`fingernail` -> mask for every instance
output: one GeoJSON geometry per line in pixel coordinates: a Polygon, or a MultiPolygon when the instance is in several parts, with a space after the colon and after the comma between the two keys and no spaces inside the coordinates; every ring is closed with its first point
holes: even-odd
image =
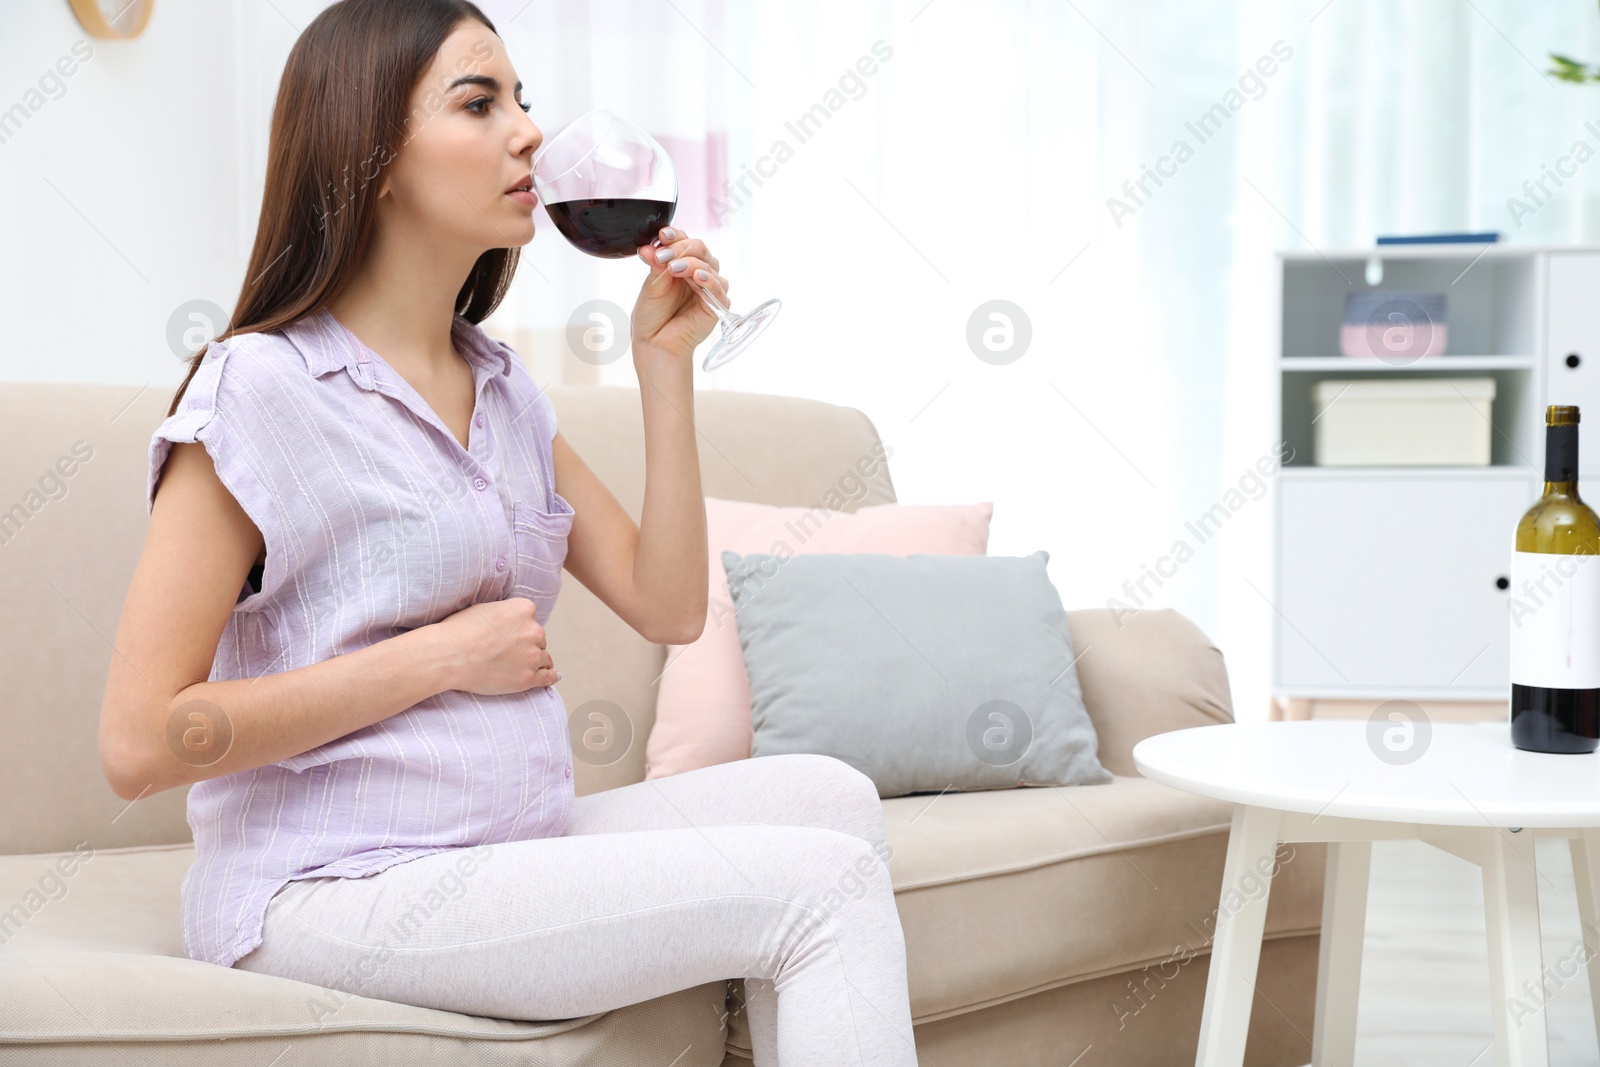
{"type": "Polygon", "coordinates": [[[674,229],[667,227],[659,231],[658,236],[660,239],[668,241],[675,240],[678,235],[674,229]]]}
{"type": "Polygon", "coordinates": [[[687,261],[674,261],[669,265],[669,269],[675,272],[682,272],[687,266],[687,261]]]}
{"type": "Polygon", "coordinates": [[[558,670],[556,673],[556,680],[559,682],[562,678],[562,673],[558,670]]]}
{"type": "Polygon", "coordinates": [[[709,281],[709,273],[703,269],[698,269],[695,275],[696,279],[702,282],[709,281]]]}
{"type": "Polygon", "coordinates": [[[658,262],[663,263],[672,258],[675,253],[673,249],[669,247],[664,247],[657,250],[655,255],[658,262]]]}

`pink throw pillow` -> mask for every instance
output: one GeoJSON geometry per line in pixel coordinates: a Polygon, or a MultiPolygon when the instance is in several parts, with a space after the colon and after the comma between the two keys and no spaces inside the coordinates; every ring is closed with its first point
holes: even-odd
{"type": "Polygon", "coordinates": [[[721,554],[725,549],[744,554],[877,553],[903,557],[918,553],[972,556],[986,556],[993,502],[964,505],[889,504],[865,506],[852,513],[813,507],[781,507],[706,497],[710,581],[707,625],[698,639],[689,645],[669,645],[666,667],[659,683],[655,722],[647,740],[645,774],[647,779],[751,757],[752,735],[749,685],[721,554]]]}

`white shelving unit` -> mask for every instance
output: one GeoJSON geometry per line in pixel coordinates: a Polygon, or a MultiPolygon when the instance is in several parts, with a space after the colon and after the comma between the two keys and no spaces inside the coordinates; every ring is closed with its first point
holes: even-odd
{"type": "Polygon", "coordinates": [[[1600,246],[1438,245],[1281,252],[1278,257],[1276,391],[1280,437],[1294,448],[1294,458],[1281,468],[1275,497],[1273,689],[1280,710],[1318,701],[1482,702],[1484,717],[1503,712],[1508,693],[1508,582],[1514,524],[1542,488],[1544,407],[1555,402],[1581,408],[1580,481],[1593,479],[1600,494],[1600,246]],[[1491,464],[1486,467],[1323,467],[1315,466],[1313,389],[1322,379],[1440,376],[1494,377],[1491,464]],[[1364,288],[1368,260],[1382,262],[1381,287],[1448,293],[1447,354],[1402,366],[1337,354],[1345,294],[1364,288]]]}

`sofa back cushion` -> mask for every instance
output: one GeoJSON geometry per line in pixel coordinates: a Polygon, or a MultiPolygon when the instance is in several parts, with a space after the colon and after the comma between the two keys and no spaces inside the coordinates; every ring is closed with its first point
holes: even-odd
{"type": "Polygon", "coordinates": [[[0,853],[69,851],[83,843],[98,848],[188,841],[184,789],[170,790],[127,803],[112,793],[99,769],[98,722],[119,617],[149,521],[145,500],[149,445],[154,428],[163,421],[175,386],[31,382],[0,384],[0,603],[0,694],[0,853]]]}
{"type": "Polygon", "coordinates": [[[1084,704],[1095,727],[1100,764],[1115,775],[1139,776],[1131,755],[1133,747],[1146,737],[1173,730],[1235,721],[1223,652],[1191,620],[1171,609],[1122,611],[1094,608],[1066,612],[1084,704]]]}

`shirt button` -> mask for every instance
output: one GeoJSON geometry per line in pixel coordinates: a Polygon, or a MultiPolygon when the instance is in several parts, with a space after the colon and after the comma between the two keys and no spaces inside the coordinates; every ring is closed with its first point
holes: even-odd
{"type": "Polygon", "coordinates": [[[506,564],[506,557],[503,555],[497,558],[495,562],[495,569],[498,571],[504,571],[506,564]]]}
{"type": "Polygon", "coordinates": [[[570,779],[572,772],[572,767],[570,762],[567,762],[565,770],[565,777],[570,779]]]}
{"type": "Polygon", "coordinates": [[[474,478],[474,488],[480,491],[485,489],[488,483],[481,477],[474,478]]]}
{"type": "Polygon", "coordinates": [[[483,416],[480,412],[480,414],[476,416],[474,422],[476,426],[481,428],[484,424],[483,416]]]}

